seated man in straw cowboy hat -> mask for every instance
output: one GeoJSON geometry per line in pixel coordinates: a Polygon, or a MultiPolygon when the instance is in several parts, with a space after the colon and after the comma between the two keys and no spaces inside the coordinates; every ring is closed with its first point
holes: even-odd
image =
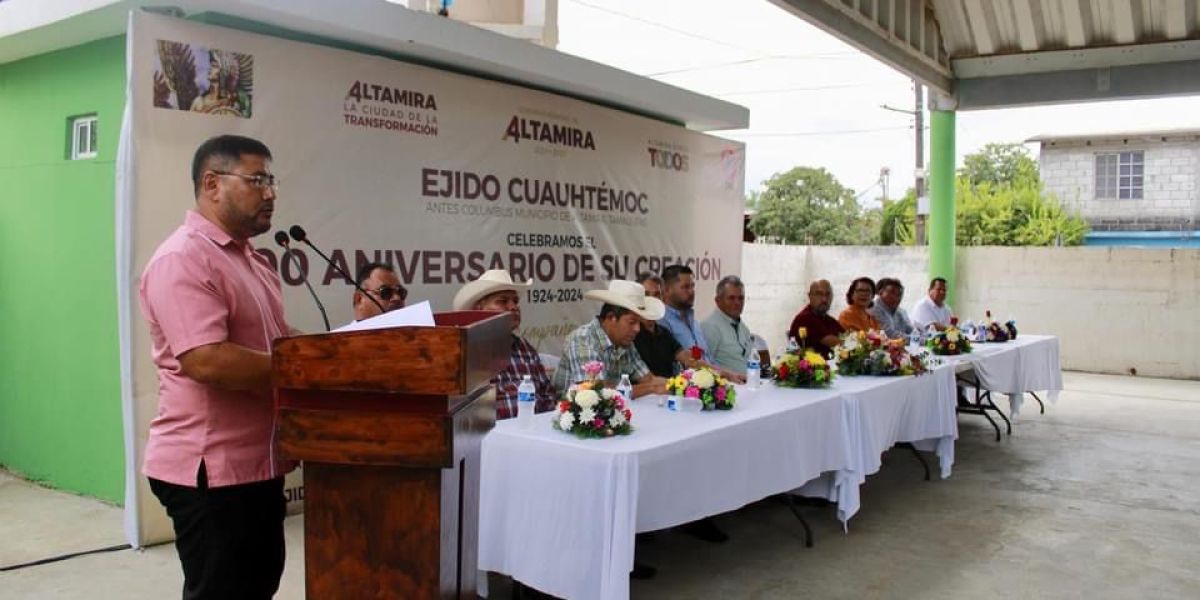
{"type": "Polygon", "coordinates": [[[563,354],[555,376],[555,382],[559,389],[564,389],[571,384],[586,379],[583,364],[594,361],[603,362],[605,378],[612,383],[619,382],[621,375],[629,375],[635,398],[649,394],[665,392],[666,379],[653,375],[634,347],[634,340],[640,330],[642,319],[657,320],[662,318],[666,308],[660,300],[647,296],[642,285],[634,281],[612,280],[606,290],[592,290],[585,293],[584,298],[600,301],[602,305],[598,316],[569,334],[564,344],[563,354]]]}
{"type": "Polygon", "coordinates": [[[547,375],[537,350],[516,332],[521,322],[520,299],[520,290],[530,287],[533,280],[523,283],[513,282],[507,270],[487,270],[479,278],[464,285],[455,296],[453,306],[455,310],[479,310],[507,312],[512,316],[512,344],[508,365],[491,380],[497,389],[496,415],[497,421],[517,416],[518,390],[524,375],[529,375],[536,388],[535,412],[551,411],[557,399],[557,391],[547,375]]]}

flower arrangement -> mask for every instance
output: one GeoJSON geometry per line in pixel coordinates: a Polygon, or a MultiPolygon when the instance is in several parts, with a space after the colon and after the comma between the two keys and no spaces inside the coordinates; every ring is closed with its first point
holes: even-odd
{"type": "Polygon", "coordinates": [[[783,387],[800,388],[819,388],[828,387],[832,382],[834,375],[827,361],[819,354],[811,350],[805,349],[795,353],[785,353],[782,357],[774,366],[776,385],[783,387]]]}
{"type": "Polygon", "coordinates": [[[1011,320],[1007,323],[1003,325],[993,320],[990,310],[985,311],[986,317],[986,327],[985,340],[989,342],[1005,342],[1016,337],[1016,333],[1015,322],[1011,320]]]}
{"type": "Polygon", "coordinates": [[[570,433],[582,438],[602,438],[630,434],[633,430],[631,423],[632,413],[627,406],[627,399],[621,394],[598,378],[603,369],[603,364],[596,360],[583,365],[583,369],[588,379],[579,383],[566,393],[566,397],[558,403],[556,414],[552,422],[555,429],[570,433]]]}
{"type": "Polygon", "coordinates": [[[905,341],[901,339],[888,339],[883,332],[873,330],[869,331],[851,331],[842,335],[842,340],[834,350],[837,361],[837,374],[850,376],[859,375],[894,376],[919,375],[927,371],[928,366],[923,356],[910,354],[905,347],[905,341]]]}
{"type": "Polygon", "coordinates": [[[678,375],[667,380],[667,392],[673,395],[701,399],[704,410],[729,410],[733,408],[736,402],[736,392],[732,384],[712,370],[706,367],[685,370],[678,375]]]}
{"type": "Polygon", "coordinates": [[[944,330],[936,332],[926,343],[927,348],[936,355],[956,355],[971,352],[971,343],[967,338],[958,328],[958,321],[957,317],[951,317],[950,325],[944,330]]]}

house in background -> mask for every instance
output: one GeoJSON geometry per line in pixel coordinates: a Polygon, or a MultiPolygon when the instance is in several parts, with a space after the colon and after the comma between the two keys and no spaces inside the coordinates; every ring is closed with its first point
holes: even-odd
{"type": "Polygon", "coordinates": [[[1092,245],[1175,247],[1200,247],[1200,129],[1171,130],[1037,136],[1026,141],[1040,143],[1040,171],[1045,190],[1054,194],[1065,208],[1085,218],[1091,227],[1086,243],[1092,245]]]}

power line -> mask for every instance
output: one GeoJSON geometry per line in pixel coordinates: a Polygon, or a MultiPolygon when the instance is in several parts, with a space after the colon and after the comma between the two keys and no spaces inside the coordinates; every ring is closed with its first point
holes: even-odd
{"type": "Polygon", "coordinates": [[[656,76],[703,69],[777,59],[795,59],[802,60],[844,57],[861,57],[861,53],[853,52],[840,52],[818,53],[807,55],[765,55],[760,51],[748,48],[722,40],[682,29],[663,23],[591,3],[584,0],[568,0],[574,3],[595,10],[673,32],[684,36],[738,50],[760,56],[756,58],[715,65],[682,69],[657,73],[644,74],[648,76],[656,76]]]}
{"type": "Polygon", "coordinates": [[[801,55],[769,55],[752,58],[713,64],[696,66],[642,74],[643,76],[656,77],[695,71],[706,70],[774,60],[825,60],[859,56],[854,53],[827,53],[825,54],[801,55]]]}
{"type": "Polygon", "coordinates": [[[795,132],[721,132],[721,135],[729,136],[754,137],[804,137],[834,135],[842,135],[871,133],[888,131],[911,130],[913,126],[898,126],[891,127],[817,131],[795,132]]]}
{"type": "Polygon", "coordinates": [[[887,83],[881,82],[863,82],[859,83],[833,84],[820,86],[798,87],[766,89],[709,93],[709,95],[716,96],[730,96],[783,93],[817,91],[877,86],[878,85],[887,85],[887,83]]]}

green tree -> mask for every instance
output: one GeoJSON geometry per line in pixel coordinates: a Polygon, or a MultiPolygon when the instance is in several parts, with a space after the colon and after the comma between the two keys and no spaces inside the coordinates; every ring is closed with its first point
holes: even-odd
{"type": "MultiPolygon", "coordinates": [[[[1086,222],[1063,209],[1055,197],[1044,192],[1036,163],[1022,146],[1014,144],[988,144],[979,152],[966,156],[956,179],[956,243],[961,246],[989,245],[1012,246],[1035,245],[1078,245],[1083,243],[1087,230],[1086,222]]],[[[881,242],[885,244],[908,245],[915,243],[914,227],[916,208],[915,193],[911,189],[905,197],[884,207],[880,233],[881,242]]]]}
{"type": "Polygon", "coordinates": [[[915,245],[915,233],[914,228],[916,209],[916,197],[915,190],[910,188],[903,198],[885,203],[882,210],[879,234],[880,244],[885,245],[915,245]]]}
{"type": "Polygon", "coordinates": [[[765,182],[765,189],[760,193],[752,194],[747,203],[757,211],[750,223],[750,230],[763,239],[783,244],[853,245],[877,243],[878,225],[872,225],[872,217],[864,214],[852,190],[841,185],[829,172],[822,168],[796,167],[786,172],[775,175],[765,182]]]}
{"type": "Polygon", "coordinates": [[[982,150],[965,156],[963,166],[958,172],[958,177],[965,179],[972,187],[984,184],[998,185],[1028,182],[1040,182],[1038,166],[1025,147],[1020,144],[1006,144],[988,143],[982,150]]]}
{"type": "Polygon", "coordinates": [[[994,185],[987,183],[973,186],[964,178],[959,178],[956,187],[956,236],[958,245],[966,246],[987,245],[1016,246],[1077,245],[1083,243],[1087,230],[1086,222],[1082,218],[1068,214],[1054,198],[1044,194],[1040,184],[1035,181],[1024,180],[1014,184],[994,185]]]}

